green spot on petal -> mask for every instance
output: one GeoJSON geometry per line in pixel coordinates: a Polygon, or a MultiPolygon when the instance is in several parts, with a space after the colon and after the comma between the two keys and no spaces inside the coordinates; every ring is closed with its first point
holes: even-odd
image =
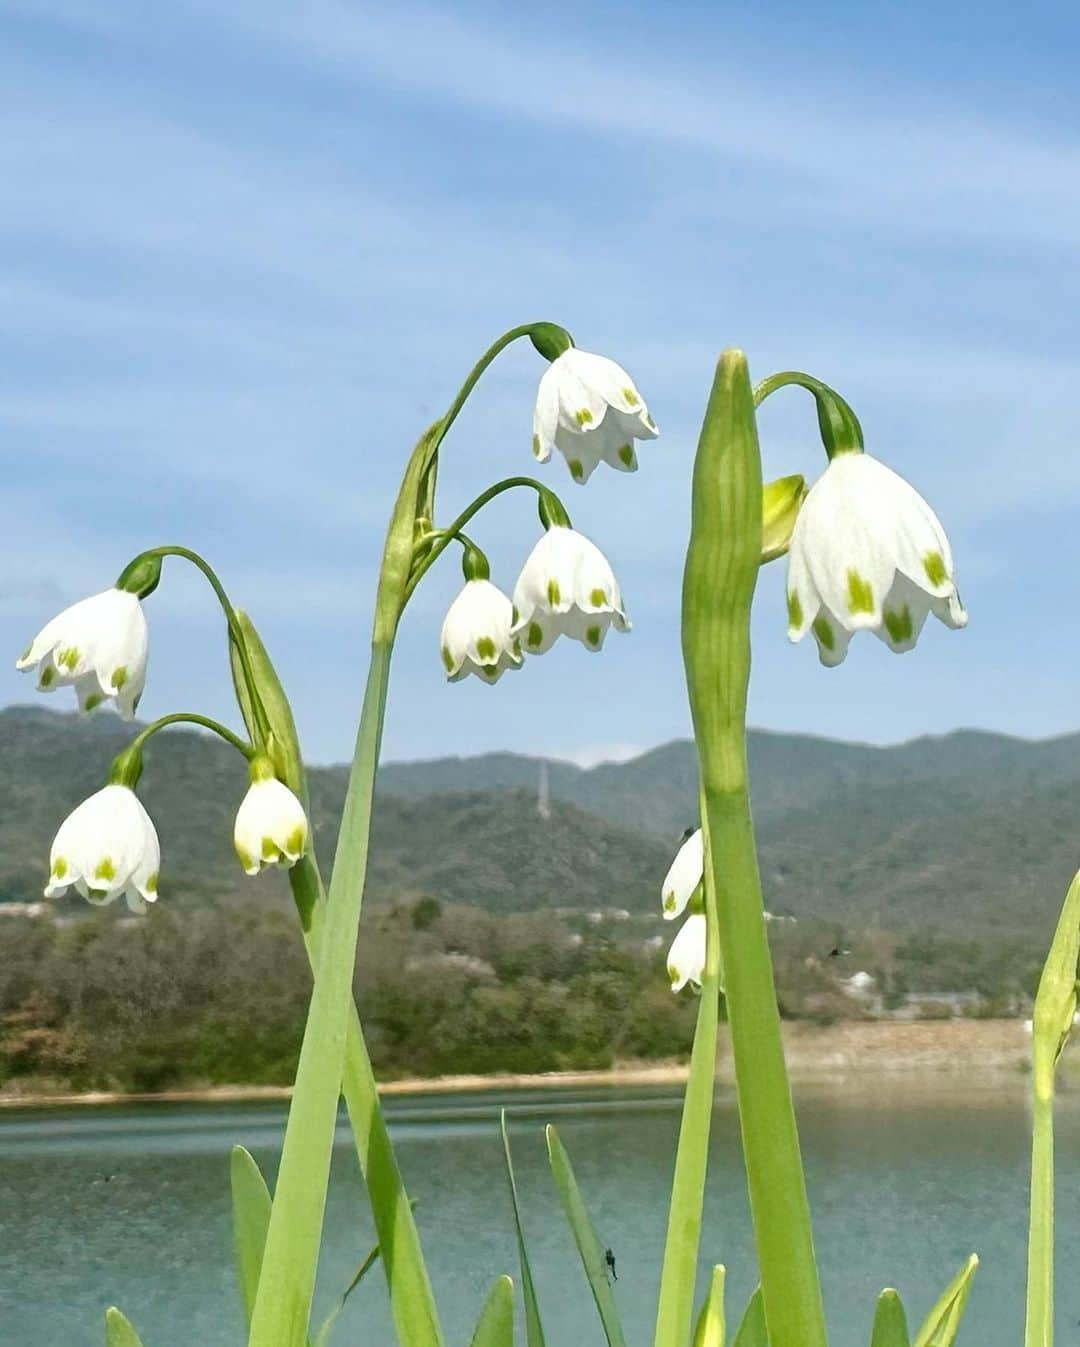
{"type": "Polygon", "coordinates": [[[830,652],[835,649],[835,634],[831,625],[825,617],[819,615],[812,624],[812,630],[823,647],[830,652]]]}
{"type": "Polygon", "coordinates": [[[608,602],[606,593],[602,588],[596,587],[590,593],[590,602],[592,606],[597,608],[605,606],[608,602]]]}
{"type": "Polygon", "coordinates": [[[272,863],[278,861],[281,855],[280,849],[272,838],[263,836],[262,845],[261,856],[264,861],[272,863]]]}
{"type": "Polygon", "coordinates": [[[476,645],[477,653],[481,662],[491,663],[495,660],[496,652],[496,646],[494,640],[487,635],[478,639],[476,645]]]}
{"type": "Polygon", "coordinates": [[[532,437],[532,451],[535,456],[539,456],[541,452],[541,443],[540,438],[536,433],[532,437]]]}
{"type": "Polygon", "coordinates": [[[67,874],[68,866],[65,858],[61,857],[57,857],[53,864],[51,873],[56,879],[61,879],[67,874]]]}
{"type": "Polygon", "coordinates": [[[574,480],[580,482],[584,480],[584,468],[581,460],[568,460],[569,469],[574,480]]]}
{"type": "Polygon", "coordinates": [[[88,712],[93,710],[97,707],[104,701],[104,697],[100,694],[95,693],[86,698],[84,704],[84,709],[88,712]]]}
{"type": "Polygon", "coordinates": [[[797,592],[793,591],[788,593],[787,599],[788,624],[790,629],[797,630],[802,626],[804,616],[802,606],[797,592]]]}
{"type": "Polygon", "coordinates": [[[663,895],[662,907],[665,912],[669,912],[674,910],[676,905],[676,897],[673,890],[663,895]]]}
{"type": "Polygon", "coordinates": [[[39,684],[42,688],[48,688],[55,682],[56,676],[56,672],[54,668],[50,666],[46,666],[40,673],[39,684]]]}
{"type": "Polygon", "coordinates": [[[898,611],[886,609],[884,615],[884,623],[889,636],[894,644],[900,645],[910,641],[913,635],[913,621],[908,605],[904,605],[902,609],[898,611]]]}
{"type": "Polygon", "coordinates": [[[79,652],[78,648],[73,646],[65,649],[59,652],[56,658],[57,663],[71,672],[75,669],[79,661],[79,652]]]}
{"type": "Polygon", "coordinates": [[[284,851],[291,855],[298,856],[303,853],[306,841],[306,828],[299,825],[290,832],[286,840],[284,851]]]}
{"type": "Polygon", "coordinates": [[[158,889],[159,876],[158,872],[153,872],[146,880],[143,887],[146,894],[156,894],[158,889]]]}
{"type": "Polygon", "coordinates": [[[601,628],[597,625],[591,625],[586,630],[586,640],[589,645],[595,647],[599,647],[601,636],[601,628]]]}
{"type": "Polygon", "coordinates": [[[249,872],[256,868],[254,858],[245,850],[236,846],[236,853],[243,869],[249,872]]]}
{"type": "Polygon", "coordinates": [[[554,609],[561,603],[561,590],[557,580],[553,578],[548,580],[547,589],[547,597],[549,605],[554,609]]]}
{"type": "Polygon", "coordinates": [[[625,386],[622,390],[623,397],[629,407],[635,407],[640,404],[640,399],[633,389],[625,386]]]}
{"type": "Polygon", "coordinates": [[[874,603],[873,592],[869,582],[864,579],[853,569],[849,569],[847,577],[848,581],[848,603],[849,611],[854,615],[862,613],[870,614],[874,613],[874,603]]]}
{"type": "Polygon", "coordinates": [[[112,686],[117,691],[121,690],[128,680],[129,676],[128,672],[125,666],[120,666],[113,672],[112,679],[112,686]]]}
{"type": "Polygon", "coordinates": [[[592,423],[594,418],[592,412],[587,408],[581,408],[575,414],[575,418],[579,426],[583,427],[592,423]]]}
{"type": "Polygon", "coordinates": [[[110,882],[115,879],[116,873],[115,866],[110,857],[105,857],[99,863],[94,872],[93,878],[110,882]]]}
{"type": "Polygon", "coordinates": [[[453,672],[454,666],[454,660],[447,646],[443,646],[441,652],[442,661],[448,673],[453,672]]]}
{"type": "Polygon", "coordinates": [[[538,623],[534,622],[529,624],[527,636],[527,646],[535,649],[541,645],[543,640],[543,633],[542,629],[538,623]]]}
{"type": "Polygon", "coordinates": [[[625,444],[617,450],[618,456],[622,463],[628,467],[632,465],[634,458],[634,452],[631,444],[625,444]]]}
{"type": "Polygon", "coordinates": [[[947,582],[947,574],[943,557],[939,552],[932,552],[925,555],[923,559],[923,565],[927,578],[932,586],[939,587],[947,582]]]}

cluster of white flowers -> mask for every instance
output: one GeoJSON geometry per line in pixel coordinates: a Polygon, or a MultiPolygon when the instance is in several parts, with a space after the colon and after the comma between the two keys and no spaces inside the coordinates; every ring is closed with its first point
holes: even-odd
{"type": "MultiPolygon", "coordinates": [[[[698,827],[685,838],[662,884],[662,909],[665,920],[675,920],[682,916],[702,887],[704,867],[704,846],[702,830],[698,827]]],[[[706,956],[706,918],[703,911],[692,911],[679,930],[669,950],[667,968],[673,992],[680,992],[688,983],[699,989],[702,983],[706,956]]]]}

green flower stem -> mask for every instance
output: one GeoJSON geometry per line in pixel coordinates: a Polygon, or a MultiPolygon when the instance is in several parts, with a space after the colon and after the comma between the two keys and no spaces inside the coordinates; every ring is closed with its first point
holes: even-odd
{"type": "Polygon", "coordinates": [[[244,667],[244,672],[252,700],[253,710],[260,736],[265,740],[269,732],[267,717],[258,695],[234,608],[216,572],[202,556],[193,550],[180,545],[163,545],[144,552],[129,565],[129,572],[143,558],[162,558],[172,556],[186,560],[197,568],[207,580],[219,602],[244,667]]]}
{"type": "Polygon", "coordinates": [[[249,1341],[250,1347],[305,1347],[316,1272],[347,1034],[352,1008],[352,981],[367,859],[374,786],[389,679],[392,642],[374,643],[319,948],[313,989],[289,1114],[249,1341]]]}
{"type": "Polygon", "coordinates": [[[249,762],[255,755],[256,749],[216,720],[196,713],[179,712],[166,715],[148,725],[137,734],[128,747],[130,749],[141,749],[150,738],[159,731],[174,724],[190,724],[209,730],[238,751],[249,762]]]}
{"type": "Polygon", "coordinates": [[[683,651],[700,766],[712,878],[717,897],[717,923],[736,1076],[740,1122],[763,1297],[771,1347],[824,1347],[826,1336],[795,1118],[785,1064],[750,812],[746,760],[746,703],[750,664],[749,618],[761,551],[762,483],[753,398],[744,354],[730,349],[720,358],[701,434],[693,476],[692,526],[683,587],[683,651]]]}
{"type": "MultiPolygon", "coordinates": [[[[442,1347],[443,1341],[433,1292],[427,1273],[412,1209],[390,1141],[359,1017],[354,1004],[347,1023],[342,1089],[378,1236],[398,1342],[405,1347],[442,1347]]],[[[299,912],[312,914],[303,936],[312,967],[317,967],[324,926],[326,897],[316,860],[307,856],[290,871],[290,882],[299,912]]]]}
{"type": "Polygon", "coordinates": [[[405,590],[405,602],[411,596],[423,577],[450,543],[457,537],[463,537],[462,531],[485,506],[500,495],[512,489],[523,487],[535,490],[541,502],[550,497],[557,503],[559,511],[565,516],[565,511],[553,492],[537,480],[523,476],[515,476],[503,480],[486,489],[469,504],[448,527],[437,530],[423,542],[434,539],[417,559],[405,590]]]}
{"type": "Polygon", "coordinates": [[[1054,1230],[1054,1168],[1053,1093],[1048,1096],[1035,1095],[1033,1102],[1033,1122],[1027,1282],[1024,1347],[1052,1347],[1053,1333],[1054,1267],[1053,1262],[1054,1230]]]}
{"type": "Polygon", "coordinates": [[[861,425],[852,408],[835,390],[812,376],[798,371],[785,371],[773,375],[762,381],[754,391],[754,405],[758,406],[778,388],[794,385],[804,388],[814,397],[822,439],[830,460],[838,454],[848,452],[863,452],[864,445],[861,425]]]}
{"type": "Polygon", "coordinates": [[[1076,875],[1068,889],[1035,998],[1032,1027],[1032,1092],[1033,1126],[1025,1332],[1025,1347],[1051,1347],[1053,1339],[1054,1246],[1054,1154],[1053,1117],[1057,1061],[1072,1031],[1077,1004],[1077,964],[1080,957],[1080,874],[1076,875]]]}
{"type": "MultiPolygon", "coordinates": [[[[706,959],[677,1150],[660,1287],[655,1336],[655,1347],[683,1347],[690,1337],[715,1082],[720,989],[721,985],[716,890],[711,872],[706,865],[704,885],[707,932],[706,959]]],[[[706,826],[706,853],[709,847],[706,826]]]]}

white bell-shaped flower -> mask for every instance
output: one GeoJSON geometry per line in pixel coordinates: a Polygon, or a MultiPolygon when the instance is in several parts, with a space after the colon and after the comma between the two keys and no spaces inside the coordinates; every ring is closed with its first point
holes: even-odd
{"type": "Polygon", "coordinates": [[[703,912],[688,916],[674,939],[668,953],[667,969],[673,992],[680,992],[688,983],[699,990],[703,980],[706,957],[707,931],[707,919],[703,912]]]}
{"type": "Polygon", "coordinates": [[[623,609],[619,587],[607,559],[592,542],[571,528],[558,525],[549,528],[528,557],[514,588],[513,603],[516,615],[512,631],[527,654],[543,654],[561,634],[580,641],[588,650],[600,651],[609,626],[625,633],[631,627],[623,609]]]}
{"type": "Polygon", "coordinates": [[[237,813],[234,829],[234,844],[237,855],[246,873],[252,875],[258,874],[264,867],[282,861],[289,868],[306,852],[308,840],[308,820],[299,799],[285,784],[276,779],[270,760],[260,755],[253,760],[250,771],[251,783],[237,813]]]}
{"type": "Polygon", "coordinates": [[[690,834],[684,841],[670,867],[662,887],[662,906],[664,918],[671,921],[682,915],[694,894],[702,883],[704,864],[703,834],[700,828],[690,834]]]}
{"type": "Polygon", "coordinates": [[[871,630],[897,654],[913,648],[930,611],[952,629],[962,628],[968,621],[956,588],[952,552],[945,532],[931,508],[909,484],[883,464],[864,452],[839,452],[809,492],[798,515],[791,538],[787,579],[788,637],[795,642],[812,630],[822,663],[831,667],[843,662],[852,633],[861,629],[871,630]]]}
{"type": "Polygon", "coordinates": [[[160,848],[155,826],[134,791],[124,784],[109,784],[78,806],[65,820],[55,836],[50,853],[50,877],[44,892],[48,899],[60,895],[73,885],[83,897],[100,906],[111,902],[124,892],[131,911],[142,912],[156,899],[160,861],[160,848]]]}
{"type": "Polygon", "coordinates": [[[547,462],[556,447],[565,455],[573,480],[585,483],[601,459],[620,471],[636,471],[635,439],[653,439],[659,434],[645,403],[626,370],[610,359],[571,347],[551,362],[540,381],[533,419],[533,453],[537,460],[547,462]]]}
{"type": "Polygon", "coordinates": [[[449,681],[459,681],[471,673],[495,684],[504,671],[518,668],[522,662],[519,639],[512,634],[514,617],[512,601],[487,579],[469,579],[449,608],[443,623],[440,642],[442,658],[449,681]]]}
{"type": "Polygon", "coordinates": [[[15,666],[22,671],[37,666],[39,690],[51,691],[60,686],[74,685],[81,711],[90,711],[107,699],[114,698],[121,717],[132,719],[144,686],[148,647],[147,624],[138,595],[116,587],[75,603],[50,621],[37,635],[15,666]]]}

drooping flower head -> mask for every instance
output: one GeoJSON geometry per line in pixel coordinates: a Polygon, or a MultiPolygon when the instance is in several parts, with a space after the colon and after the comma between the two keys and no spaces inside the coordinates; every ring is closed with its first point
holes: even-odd
{"type": "Polygon", "coordinates": [[[522,649],[529,654],[544,654],[560,635],[570,636],[592,651],[600,650],[610,625],[623,632],[631,628],[623,608],[619,587],[607,559],[592,542],[568,526],[552,525],[540,538],[524,565],[514,589],[513,604],[516,614],[511,634],[520,639],[522,649]]]}
{"type": "Polygon", "coordinates": [[[667,969],[673,992],[679,992],[689,983],[696,989],[700,989],[703,980],[706,957],[707,929],[707,920],[704,913],[694,913],[688,916],[676,935],[669,950],[667,962],[667,969]]]}
{"type": "Polygon", "coordinates": [[[252,875],[258,874],[265,866],[282,862],[289,868],[306,852],[308,841],[308,821],[301,802],[289,788],[275,777],[273,765],[267,757],[260,755],[252,761],[250,771],[251,783],[237,813],[234,829],[234,844],[237,855],[246,873],[252,875]]]}
{"type": "Polygon", "coordinates": [[[154,824],[132,789],[125,785],[110,783],[77,807],[61,824],[50,851],[50,877],[44,892],[48,899],[60,895],[73,885],[83,897],[98,905],[110,903],[123,893],[132,912],[145,912],[146,904],[156,901],[161,849],[154,824]]]}
{"type": "Polygon", "coordinates": [[[114,699],[121,717],[132,719],[145,683],[148,643],[147,623],[138,594],[115,587],[71,605],[45,625],[16,663],[18,670],[38,669],[38,689],[46,691],[73,684],[81,711],[90,711],[107,699],[114,699]]]}
{"type": "Polygon", "coordinates": [[[505,670],[518,668],[522,663],[519,639],[512,634],[514,612],[511,600],[487,579],[468,579],[448,610],[443,623],[440,642],[442,658],[449,681],[456,682],[472,673],[493,685],[505,670]]]}
{"type": "Polygon", "coordinates": [[[662,904],[664,919],[671,920],[681,916],[702,882],[704,863],[703,834],[699,827],[686,837],[670,867],[662,887],[662,904]]]}
{"type": "Polygon", "coordinates": [[[837,453],[807,495],[796,520],[790,543],[787,583],[788,635],[795,642],[812,630],[822,663],[831,667],[843,662],[852,633],[863,628],[872,631],[897,654],[913,648],[929,612],[953,629],[965,627],[968,618],[958,594],[950,545],[939,520],[926,502],[906,481],[870,455],[855,451],[837,453]]]}
{"type": "Polygon", "coordinates": [[[611,359],[570,347],[552,361],[540,380],[533,420],[533,454],[539,462],[547,462],[556,447],[564,454],[574,481],[585,483],[601,460],[621,471],[632,472],[638,467],[633,441],[657,438],[658,432],[645,403],[628,373],[611,359]]]}

